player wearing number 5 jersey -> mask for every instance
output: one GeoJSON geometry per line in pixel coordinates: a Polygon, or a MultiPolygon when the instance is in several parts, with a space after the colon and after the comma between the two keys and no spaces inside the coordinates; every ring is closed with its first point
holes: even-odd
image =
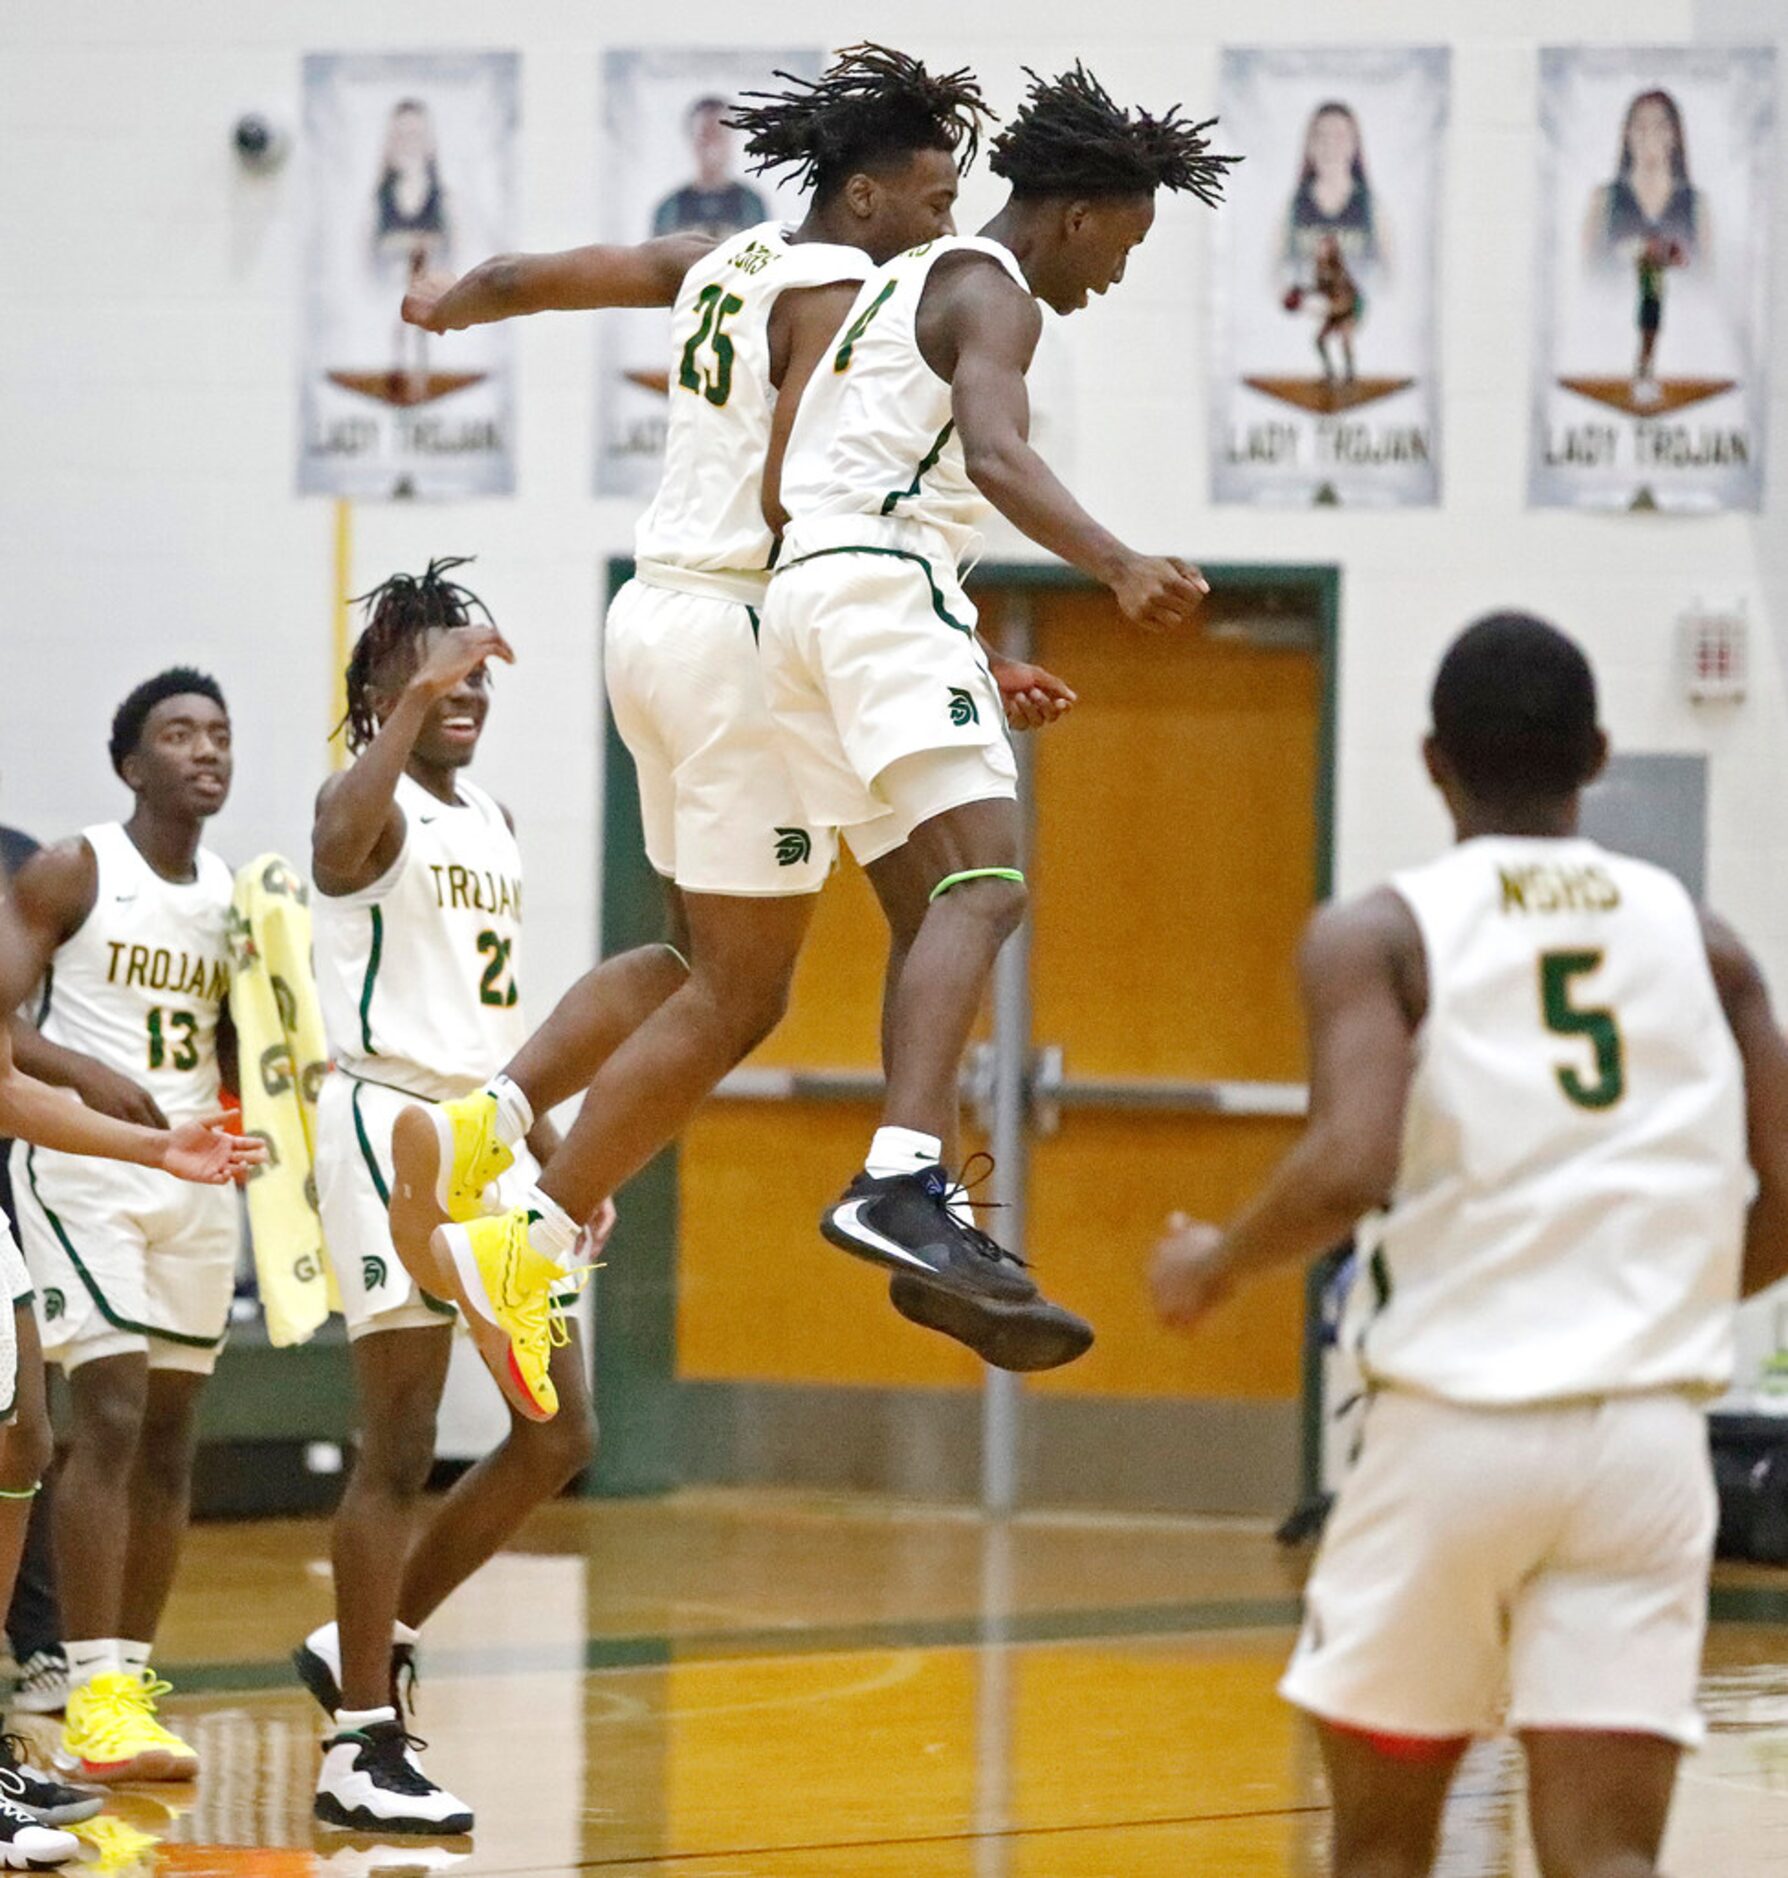
{"type": "MultiPolygon", "coordinates": [[[[193,1186],[160,1169],[87,1159],[21,1143],[14,1148],[14,1187],[46,1356],[65,1370],[71,1407],[68,1456],[59,1476],[54,1525],[71,1689],[60,1761],[94,1779],[191,1776],[195,1752],[156,1721],[148,1656],[184,1539],[199,1398],[225,1335],[241,1238],[239,1203],[228,1188],[193,1186]]],[[[129,821],[101,825],[31,858],[12,883],[16,917],[46,971],[36,1026],[14,1026],[18,1067],[115,1117],[154,1126],[187,1122],[217,1109],[224,1052],[233,1045],[225,1008],[231,871],[200,842],[207,821],[225,805],[234,764],[229,719],[216,681],[180,667],[140,685],[117,710],[109,748],[114,769],[136,799],[129,821]]]]}
{"type": "Polygon", "coordinates": [[[1578,797],[1606,758],[1589,665],[1568,638],[1526,615],[1495,615],[1470,628],[1448,651],[1435,684],[1427,761],[1460,837],[1451,853],[1313,921],[1302,956],[1312,1055],[1310,1124],[1298,1145],[1226,1233],[1176,1218],[1156,1255],[1156,1302],[1169,1321],[1190,1328],[1242,1278],[1322,1252],[1370,1212],[1345,1327],[1370,1389],[1360,1460],[1343,1485],[1308,1591],[1305,1626],[1282,1691],[1316,1720],[1335,1802],[1337,1874],[1428,1872],[1447,1786],[1470,1737],[1506,1726],[1523,1739],[1540,1870],[1652,1875],[1681,1748],[1700,1739],[1696,1694],[1716,1515],[1703,1408],[1730,1382],[1735,1300],[1788,1271],[1788,1053],[1755,965],[1735,938],[1661,871],[1578,836],[1578,797]]]}

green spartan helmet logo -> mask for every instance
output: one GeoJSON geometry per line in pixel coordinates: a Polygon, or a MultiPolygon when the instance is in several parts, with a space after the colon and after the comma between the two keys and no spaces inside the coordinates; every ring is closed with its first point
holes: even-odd
{"type": "Polygon", "coordinates": [[[387,1265],[383,1258],[375,1255],[363,1256],[362,1265],[363,1286],[368,1291],[375,1291],[383,1287],[387,1278],[387,1265]]]}
{"type": "Polygon", "coordinates": [[[45,1317],[47,1321],[55,1321],[64,1314],[66,1307],[65,1294],[59,1288],[47,1288],[43,1295],[45,1317]]]}
{"type": "Polygon", "coordinates": [[[979,709],[969,690],[957,687],[949,687],[949,716],[953,725],[960,728],[979,723],[979,709]]]}
{"type": "Polygon", "coordinates": [[[783,867],[797,866],[805,863],[810,859],[812,850],[811,835],[805,829],[778,827],[775,831],[776,840],[775,853],[778,864],[783,867]]]}

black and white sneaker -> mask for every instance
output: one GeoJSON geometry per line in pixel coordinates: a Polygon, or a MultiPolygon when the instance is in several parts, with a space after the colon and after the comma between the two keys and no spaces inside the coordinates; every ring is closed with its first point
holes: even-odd
{"type": "Polygon", "coordinates": [[[92,1818],[106,1806],[106,1795],[91,1788],[69,1785],[28,1764],[29,1743],[17,1734],[0,1735],[0,1797],[46,1826],[66,1826],[92,1818]]]}
{"type": "Polygon", "coordinates": [[[66,1707],[68,1692],[68,1668],[66,1655],[60,1646],[33,1651],[19,1666],[11,1706],[19,1712],[43,1715],[61,1715],[66,1707]]]}
{"type": "MultiPolygon", "coordinates": [[[[340,1681],[339,1634],[331,1624],[312,1634],[292,1654],[292,1663],[297,1676],[331,1721],[342,1705],[340,1681]]],[[[399,1716],[414,1712],[417,1676],[415,1644],[394,1642],[392,1648],[389,1690],[389,1703],[399,1716]]]]}
{"type": "Polygon", "coordinates": [[[324,1756],[313,1803],[314,1817],[327,1824],[359,1832],[408,1835],[455,1836],[472,1832],[473,1810],[427,1778],[413,1752],[423,1747],[394,1717],[333,1734],[324,1743],[324,1756]]]}
{"type": "Polygon", "coordinates": [[[1090,1323],[1038,1293],[1030,1303],[1008,1304],[986,1299],[969,1301],[913,1275],[898,1273],[890,1280],[889,1297],[895,1309],[913,1323],[956,1339],[993,1367],[1021,1373],[1059,1368],[1086,1353],[1096,1339],[1090,1323]]]}
{"type": "Polygon", "coordinates": [[[32,1815],[0,1798],[0,1869],[11,1871],[47,1870],[74,1860],[81,1852],[81,1843],[71,1833],[43,1825],[32,1815]]]}
{"type": "Polygon", "coordinates": [[[912,1173],[880,1178],[861,1172],[836,1204],[822,1214],[821,1231],[832,1244],[870,1262],[923,1279],[930,1286],[969,1301],[1019,1305],[1031,1303],[1040,1295],[1020,1259],[976,1228],[963,1224],[950,1210],[949,1201],[956,1191],[939,1165],[912,1173]]]}

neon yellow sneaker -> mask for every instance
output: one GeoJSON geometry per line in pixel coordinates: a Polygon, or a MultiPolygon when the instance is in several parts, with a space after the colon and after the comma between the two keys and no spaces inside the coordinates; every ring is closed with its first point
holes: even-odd
{"type": "Polygon", "coordinates": [[[525,1418],[549,1421],[558,1411],[557,1392],[549,1373],[552,1349],[568,1341],[569,1331],[552,1304],[553,1293],[568,1276],[554,1261],[534,1251],[528,1240],[529,1212],[519,1206],[504,1213],[440,1227],[432,1236],[433,1263],[453,1281],[453,1297],[464,1309],[467,1325],[481,1356],[508,1400],[525,1418]]]}
{"type": "Polygon", "coordinates": [[[393,1126],[392,1149],[394,1177],[388,1212],[393,1242],[411,1277],[434,1295],[451,1298],[447,1274],[439,1270],[430,1250],[430,1237],[441,1225],[471,1221],[484,1214],[484,1190],[514,1164],[514,1151],[499,1140],[497,1133],[498,1106],[495,1098],[483,1090],[440,1104],[412,1104],[400,1112],[393,1126]]]}
{"type": "Polygon", "coordinates": [[[146,1670],[139,1675],[117,1672],[100,1675],[70,1692],[61,1744],[54,1758],[59,1768],[83,1780],[103,1783],[142,1780],[189,1780],[197,1773],[198,1757],[194,1750],[155,1719],[155,1699],[172,1687],[146,1670]]]}

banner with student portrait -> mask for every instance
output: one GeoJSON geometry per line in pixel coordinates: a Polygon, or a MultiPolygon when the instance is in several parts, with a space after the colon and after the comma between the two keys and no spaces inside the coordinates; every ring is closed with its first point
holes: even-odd
{"type": "MultiPolygon", "coordinates": [[[[806,210],[801,193],[776,179],[751,175],[744,165],[740,136],[723,122],[744,91],[786,88],[776,70],[812,79],[822,70],[823,54],[816,48],[788,50],[658,47],[610,50],[604,54],[599,239],[623,245],[695,229],[724,236],[777,216],[797,222],[806,210]]],[[[662,464],[667,410],[669,311],[630,309],[603,313],[594,323],[598,353],[596,493],[648,498],[655,491],[662,464]]]]}
{"type": "Polygon", "coordinates": [[[303,64],[303,129],[308,190],[298,486],[301,491],[360,498],[497,496],[513,493],[513,332],[501,323],[438,336],[400,321],[405,282],[417,271],[456,273],[515,244],[515,146],[518,117],[518,57],[513,52],[308,54],[303,64]]]}
{"type": "Polygon", "coordinates": [[[1707,512],[1761,507],[1764,481],[1770,185],[1774,162],[1775,56],[1766,48],[1699,47],[1668,49],[1573,47],[1542,50],[1539,248],[1535,295],[1529,499],[1533,506],[1707,512]]]}
{"type": "Polygon", "coordinates": [[[1223,52],[1218,108],[1221,146],[1245,158],[1230,175],[1215,226],[1211,457],[1214,500],[1263,505],[1422,506],[1439,499],[1440,400],[1437,277],[1438,224],[1449,100],[1450,56],[1445,48],[1231,48],[1223,52]]]}

